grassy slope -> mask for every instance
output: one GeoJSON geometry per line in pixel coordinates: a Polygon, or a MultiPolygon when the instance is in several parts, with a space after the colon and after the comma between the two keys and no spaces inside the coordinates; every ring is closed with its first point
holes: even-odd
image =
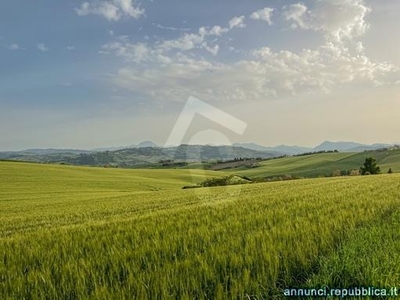
{"type": "Polygon", "coordinates": [[[321,284],[345,288],[351,275],[341,277],[341,271],[347,268],[358,277],[351,283],[378,285],[399,283],[399,273],[389,266],[400,266],[400,257],[387,255],[398,251],[400,242],[396,233],[399,223],[393,223],[399,213],[399,175],[304,180],[206,189],[180,190],[181,186],[191,182],[190,173],[180,170],[124,170],[84,168],[0,162],[0,299],[58,298],[69,299],[235,299],[253,295],[267,299],[282,298],[281,288],[321,284]],[[385,241],[385,247],[375,247],[377,238],[385,241]],[[369,235],[369,228],[373,228],[372,237],[363,239],[353,237],[369,235]],[[359,254],[363,254],[363,261],[358,264],[359,254]],[[330,268],[334,268],[336,276],[331,276],[330,268]],[[373,271],[381,267],[379,274],[373,271]]]}
{"type": "Polygon", "coordinates": [[[155,191],[159,191],[164,195],[174,194],[176,190],[186,185],[192,185],[211,177],[223,176],[223,173],[216,174],[215,172],[199,170],[130,170],[64,166],[14,162],[0,162],[0,212],[2,216],[0,226],[4,232],[33,230],[37,227],[51,227],[56,224],[67,225],[96,220],[108,217],[117,218],[125,212],[126,206],[131,206],[142,199],[146,199],[148,208],[154,202],[159,200],[160,194],[150,194],[155,191]],[[125,199],[132,199],[136,194],[143,195],[130,202],[125,199]]]}
{"type": "MultiPolygon", "coordinates": [[[[46,188],[54,189],[54,184],[59,184],[58,189],[76,190],[80,192],[103,192],[110,191],[143,192],[148,191],[180,188],[184,185],[196,183],[201,181],[210,176],[223,176],[225,173],[218,174],[210,171],[196,170],[173,170],[127,169],[99,168],[50,165],[28,163],[0,162],[0,188],[10,182],[17,185],[19,180],[25,183],[20,187],[28,191],[32,189],[35,191],[46,192],[46,188]]],[[[20,190],[15,192],[20,194],[20,190]]]]}
{"type": "Polygon", "coordinates": [[[334,170],[345,170],[358,169],[363,163],[366,158],[371,156],[375,158],[380,166],[383,173],[386,173],[391,166],[393,172],[400,172],[400,149],[386,152],[371,151],[359,153],[332,153],[318,154],[307,156],[289,157],[261,162],[261,167],[251,169],[239,168],[237,169],[225,170],[225,172],[252,177],[261,177],[278,176],[288,174],[307,177],[330,176],[334,170]]]}

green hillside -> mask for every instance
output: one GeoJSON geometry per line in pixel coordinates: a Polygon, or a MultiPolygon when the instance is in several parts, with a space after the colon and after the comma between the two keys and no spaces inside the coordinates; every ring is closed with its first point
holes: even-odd
{"type": "Polygon", "coordinates": [[[373,157],[375,158],[383,173],[387,172],[390,167],[395,172],[400,172],[400,150],[389,150],[387,151],[369,151],[358,153],[325,153],[302,156],[288,157],[264,161],[260,163],[260,167],[256,168],[242,168],[223,170],[226,172],[255,178],[258,177],[264,177],[281,176],[287,174],[304,177],[330,176],[336,170],[346,170],[359,169],[367,157],[373,157]]]}
{"type": "Polygon", "coordinates": [[[216,173],[211,171],[197,170],[174,170],[126,169],[66,166],[29,163],[11,162],[0,161],[0,189],[6,190],[10,183],[17,185],[21,183],[18,189],[11,193],[21,194],[21,189],[27,192],[38,193],[45,193],[52,192],[56,189],[59,193],[64,191],[75,192],[84,192],[88,193],[93,192],[142,192],[158,190],[164,190],[180,188],[185,185],[198,183],[212,176],[213,177],[223,176],[225,173],[216,173]]]}
{"type": "MultiPolygon", "coordinates": [[[[245,299],[251,297],[259,299],[283,299],[283,289],[293,287],[325,287],[348,288],[356,286],[374,286],[384,288],[399,285],[400,281],[400,225],[399,174],[300,180],[236,186],[182,190],[182,185],[191,184],[193,171],[194,181],[202,180],[210,174],[196,170],[129,170],[42,165],[21,163],[0,162],[0,299],[245,299]]],[[[326,156],[320,156],[319,161],[327,160],[326,156]]]]}

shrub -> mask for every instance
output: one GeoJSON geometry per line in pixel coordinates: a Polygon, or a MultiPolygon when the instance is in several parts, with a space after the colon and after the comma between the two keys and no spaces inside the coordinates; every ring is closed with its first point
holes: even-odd
{"type": "Polygon", "coordinates": [[[349,172],[349,176],[359,176],[360,175],[360,171],[356,169],[351,170],[349,172]]]}

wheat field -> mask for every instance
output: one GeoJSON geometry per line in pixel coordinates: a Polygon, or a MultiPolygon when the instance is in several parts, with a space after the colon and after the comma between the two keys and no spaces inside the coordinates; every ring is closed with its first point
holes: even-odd
{"type": "Polygon", "coordinates": [[[400,176],[396,174],[374,176],[314,179],[186,190],[182,190],[183,186],[198,182],[217,173],[185,170],[126,170],[61,166],[0,162],[0,299],[284,299],[283,292],[284,288],[326,286],[340,288],[359,286],[391,287],[400,285],[400,176]]]}

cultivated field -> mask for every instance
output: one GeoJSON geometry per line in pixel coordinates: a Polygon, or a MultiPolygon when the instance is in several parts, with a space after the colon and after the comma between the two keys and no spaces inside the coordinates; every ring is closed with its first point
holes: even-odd
{"type": "Polygon", "coordinates": [[[374,157],[381,168],[382,173],[386,173],[390,167],[393,172],[400,172],[400,150],[391,150],[387,151],[369,151],[357,153],[325,153],[302,156],[297,156],[268,160],[260,162],[260,167],[254,168],[237,168],[223,171],[244,176],[255,177],[262,177],[281,176],[287,174],[298,176],[307,177],[330,176],[336,170],[347,170],[358,169],[364,162],[367,157],[374,157]]]}
{"type": "Polygon", "coordinates": [[[400,174],[374,176],[315,179],[187,190],[181,188],[221,173],[184,170],[126,170],[43,165],[20,163],[0,162],[0,299],[283,299],[283,289],[291,287],[322,287],[343,288],[357,286],[391,287],[400,285],[400,174]]]}

